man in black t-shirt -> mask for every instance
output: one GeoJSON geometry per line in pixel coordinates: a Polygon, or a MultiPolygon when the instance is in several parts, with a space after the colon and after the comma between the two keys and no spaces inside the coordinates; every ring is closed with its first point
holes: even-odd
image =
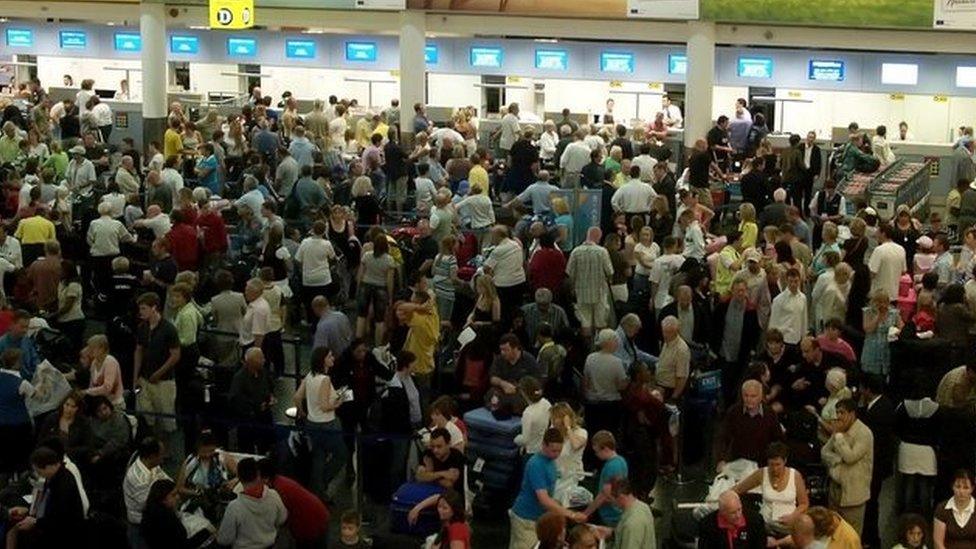
{"type": "Polygon", "coordinates": [[[727,116],[723,115],[717,119],[716,125],[707,133],[707,144],[712,153],[714,159],[717,163],[722,172],[727,171],[730,155],[736,151],[730,145],[728,128],[729,124],[729,120],[727,116]]]}
{"type": "Polygon", "coordinates": [[[464,454],[451,446],[451,436],[447,429],[437,427],[431,434],[428,449],[422,456],[422,462],[417,469],[417,481],[435,483],[445,488],[450,488],[459,493],[464,494],[464,472],[466,461],[464,454]]]}
{"type": "Polygon", "coordinates": [[[710,177],[713,171],[718,171],[714,164],[712,154],[708,149],[707,141],[699,139],[696,142],[688,162],[688,183],[697,195],[701,204],[712,209],[713,205],[710,190],[710,177]]]}
{"type": "Polygon", "coordinates": [[[136,405],[137,411],[148,413],[147,420],[158,431],[173,432],[177,426],[172,416],[175,412],[176,388],[174,376],[176,367],[180,358],[180,343],[176,327],[161,316],[159,296],[149,291],[137,299],[139,315],[141,322],[137,330],[133,377],[137,386],[140,390],[137,394],[136,405]]]}

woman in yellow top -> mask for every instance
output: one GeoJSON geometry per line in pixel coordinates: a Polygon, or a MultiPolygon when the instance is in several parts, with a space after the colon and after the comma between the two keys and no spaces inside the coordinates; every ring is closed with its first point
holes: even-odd
{"type": "Polygon", "coordinates": [[[415,355],[414,371],[418,377],[425,378],[429,387],[429,379],[435,368],[434,355],[440,334],[440,323],[435,301],[427,289],[419,289],[414,292],[410,303],[402,303],[398,305],[396,313],[399,322],[408,325],[409,330],[402,350],[409,351],[415,355]]]}
{"type": "Polygon", "coordinates": [[[747,202],[740,205],[739,210],[740,223],[738,229],[742,234],[742,249],[755,248],[758,236],[758,225],[756,219],[757,216],[754,204],[747,202]]]}

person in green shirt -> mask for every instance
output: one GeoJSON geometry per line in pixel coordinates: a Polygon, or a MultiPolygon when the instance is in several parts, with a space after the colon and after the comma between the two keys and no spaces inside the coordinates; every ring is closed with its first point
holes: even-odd
{"type": "MultiPolygon", "coordinates": [[[[204,323],[204,319],[197,306],[192,300],[193,289],[190,285],[183,283],[177,283],[172,286],[168,293],[167,301],[172,302],[173,308],[177,311],[173,322],[176,328],[180,346],[180,359],[175,372],[175,378],[177,389],[177,400],[179,408],[184,414],[188,412],[187,401],[180,396],[189,394],[189,385],[200,356],[198,344],[198,334],[204,323]]],[[[189,436],[188,444],[195,444],[195,436],[189,436]]],[[[189,425],[184,424],[184,432],[188,432],[189,425]]]]}
{"type": "Polygon", "coordinates": [[[623,510],[620,520],[613,532],[612,549],[637,549],[657,547],[654,520],[651,509],[648,504],[636,498],[632,493],[629,481],[625,477],[613,481],[611,491],[612,496],[617,506],[623,510]]]}
{"type": "Polygon", "coordinates": [[[63,178],[68,166],[69,160],[68,155],[62,149],[60,142],[55,141],[50,144],[50,154],[41,167],[44,169],[53,169],[56,177],[55,181],[59,181],[63,178]]]}
{"type": "Polygon", "coordinates": [[[2,129],[3,134],[0,138],[0,162],[5,163],[12,163],[17,159],[20,154],[19,142],[22,140],[18,134],[16,125],[12,121],[8,121],[3,124],[2,129]]]}

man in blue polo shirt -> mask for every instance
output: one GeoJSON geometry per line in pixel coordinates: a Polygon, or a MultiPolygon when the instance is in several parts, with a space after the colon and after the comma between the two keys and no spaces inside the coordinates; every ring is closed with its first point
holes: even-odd
{"type": "Polygon", "coordinates": [[[546,512],[558,513],[575,522],[585,522],[586,518],[584,514],[572,511],[563,507],[552,497],[557,476],[555,460],[561,453],[564,441],[561,433],[557,429],[551,428],[545,432],[541,450],[530,458],[525,467],[520,491],[509,514],[511,524],[509,549],[532,549],[538,541],[535,529],[535,522],[546,512]]]}
{"type": "Polygon", "coordinates": [[[613,528],[618,524],[623,511],[615,502],[612,490],[614,481],[628,478],[628,466],[624,458],[618,455],[616,451],[616,443],[613,434],[604,430],[594,434],[591,440],[592,447],[595,454],[603,463],[599,480],[599,491],[594,499],[583,513],[588,517],[598,510],[600,522],[605,526],[613,528]]]}

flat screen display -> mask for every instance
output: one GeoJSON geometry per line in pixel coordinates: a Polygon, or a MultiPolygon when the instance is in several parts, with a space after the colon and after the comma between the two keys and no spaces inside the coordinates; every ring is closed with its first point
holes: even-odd
{"type": "Polygon", "coordinates": [[[195,54],[199,53],[199,38],[195,36],[186,36],[174,35],[170,37],[170,52],[174,54],[195,54]]]}
{"type": "Polygon", "coordinates": [[[345,55],[346,61],[355,62],[375,62],[377,59],[378,51],[377,44],[372,42],[347,42],[345,45],[345,55]]]}
{"type": "Polygon", "coordinates": [[[737,75],[744,78],[760,78],[767,79],[772,78],[773,70],[773,60],[769,58],[745,57],[738,58],[737,75]]]}
{"type": "Polygon", "coordinates": [[[29,29],[16,29],[10,28],[6,30],[6,43],[8,46],[21,47],[32,47],[34,43],[33,36],[33,31],[29,29]]]}
{"type": "Polygon", "coordinates": [[[918,65],[906,63],[882,63],[881,84],[898,85],[917,85],[918,77],[918,65]]]}
{"type": "Polygon", "coordinates": [[[845,80],[845,62],[837,60],[809,60],[808,76],[808,80],[821,81],[840,82],[845,80]]]}
{"type": "Polygon", "coordinates": [[[499,68],[502,66],[503,58],[503,49],[494,47],[472,47],[470,50],[470,63],[472,67],[499,68]]]}
{"type": "Polygon", "coordinates": [[[87,34],[83,31],[67,31],[63,30],[59,32],[59,41],[61,49],[85,49],[87,46],[87,34]]]}
{"type": "Polygon", "coordinates": [[[535,68],[545,70],[565,71],[568,67],[568,52],[565,50],[560,50],[540,49],[535,51],[535,68]]]}
{"type": "Polygon", "coordinates": [[[958,66],[956,69],[956,86],[963,88],[976,88],[976,66],[958,66]]]}
{"type": "Polygon", "coordinates": [[[257,53],[257,41],[252,38],[227,38],[227,50],[229,55],[233,56],[254,57],[257,53]]]}
{"type": "Polygon", "coordinates": [[[114,36],[114,46],[116,51],[127,52],[137,52],[141,51],[141,37],[139,34],[129,33],[116,33],[114,36]]]}
{"type": "Polygon", "coordinates": [[[439,60],[439,50],[438,46],[434,45],[426,45],[424,53],[425,57],[425,63],[428,65],[434,65],[438,64],[439,60]]]}
{"type": "Polygon", "coordinates": [[[315,42],[310,40],[286,40],[285,48],[286,52],[286,58],[297,59],[314,59],[316,55],[317,46],[315,42]]]}
{"type": "Polygon", "coordinates": [[[606,72],[633,73],[635,66],[635,57],[633,53],[610,52],[602,52],[600,59],[600,70],[606,72]]]}
{"type": "Polygon", "coordinates": [[[683,54],[669,54],[669,61],[668,70],[669,74],[675,74],[682,75],[687,74],[687,55],[683,54]]]}

